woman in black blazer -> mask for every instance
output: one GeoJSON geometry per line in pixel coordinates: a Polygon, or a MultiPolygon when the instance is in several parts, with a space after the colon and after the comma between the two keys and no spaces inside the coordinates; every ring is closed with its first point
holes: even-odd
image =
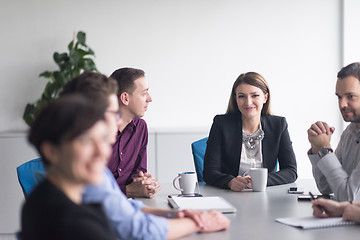
{"type": "Polygon", "coordinates": [[[288,131],[288,126],[285,118],[271,115],[270,110],[270,93],[268,85],[264,78],[260,74],[253,72],[248,72],[239,76],[233,86],[226,114],[215,116],[213,124],[210,131],[204,161],[204,179],[206,183],[222,188],[229,188],[234,191],[241,191],[246,187],[251,185],[251,179],[248,173],[250,168],[255,167],[263,167],[268,169],[268,186],[283,184],[294,182],[297,178],[297,169],[296,160],[292,145],[288,131]],[[275,172],[277,160],[279,164],[280,170],[275,172]]]}

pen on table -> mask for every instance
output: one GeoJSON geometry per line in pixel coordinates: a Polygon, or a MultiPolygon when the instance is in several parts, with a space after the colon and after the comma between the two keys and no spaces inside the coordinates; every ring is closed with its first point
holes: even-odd
{"type": "MultiPolygon", "coordinates": [[[[325,211],[323,207],[319,205],[317,205],[317,206],[322,213],[325,213],[325,211]]],[[[309,194],[310,195],[312,200],[316,200],[316,199],[312,193],[310,191],[309,194]]]]}

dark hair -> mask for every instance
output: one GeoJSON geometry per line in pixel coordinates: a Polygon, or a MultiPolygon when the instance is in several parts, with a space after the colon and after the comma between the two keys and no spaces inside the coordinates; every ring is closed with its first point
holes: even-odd
{"type": "Polygon", "coordinates": [[[115,79],[117,81],[118,85],[118,98],[124,92],[126,92],[130,94],[135,90],[135,86],[134,81],[140,78],[145,76],[145,72],[144,71],[140,69],[130,68],[121,68],[116,70],[112,73],[110,77],[115,79]]]}
{"type": "Polygon", "coordinates": [[[61,96],[77,93],[83,94],[86,97],[94,104],[98,105],[100,107],[105,109],[108,107],[109,103],[108,99],[111,94],[117,94],[118,88],[116,80],[108,77],[102,74],[94,72],[89,72],[89,71],[81,74],[69,81],[64,87],[60,95],[61,96]]]}
{"type": "Polygon", "coordinates": [[[360,62],[354,62],[344,67],[338,72],[337,77],[339,79],[343,79],[347,77],[352,76],[360,80],[360,62]]]}
{"type": "Polygon", "coordinates": [[[265,115],[271,115],[270,106],[270,92],[268,84],[264,78],[259,74],[255,72],[248,72],[240,75],[236,80],[233,85],[229,100],[228,107],[226,113],[230,113],[239,112],[239,111],[236,100],[236,89],[239,85],[244,83],[247,84],[257,87],[262,90],[263,94],[268,94],[268,98],[266,102],[263,106],[262,111],[261,113],[265,115]]]}
{"type": "Polygon", "coordinates": [[[85,96],[78,94],[73,94],[54,100],[41,110],[35,120],[30,130],[28,137],[29,142],[35,147],[47,165],[48,161],[42,153],[41,148],[42,143],[47,141],[56,146],[57,146],[64,142],[71,141],[82,134],[93,126],[98,120],[104,120],[104,113],[105,109],[97,107],[88,100],[85,96]]]}

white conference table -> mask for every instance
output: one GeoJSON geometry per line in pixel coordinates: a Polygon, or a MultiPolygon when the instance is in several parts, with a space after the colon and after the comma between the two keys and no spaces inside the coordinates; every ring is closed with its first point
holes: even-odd
{"type": "MultiPolygon", "coordinates": [[[[307,194],[310,191],[315,194],[319,194],[313,179],[300,179],[294,183],[279,186],[267,187],[265,192],[251,192],[253,191],[237,192],[217,188],[204,184],[200,184],[200,191],[203,196],[221,196],[237,208],[237,213],[225,214],[231,221],[230,229],[221,232],[201,234],[192,234],[181,239],[204,239],[208,240],[229,239],[236,239],[259,240],[265,239],[288,240],[299,240],[324,239],[329,240],[334,239],[338,240],[345,239],[358,239],[360,236],[360,225],[306,230],[299,229],[276,222],[275,218],[292,217],[299,217],[312,216],[311,201],[297,201],[297,194],[288,194],[287,191],[289,187],[295,186],[302,187],[307,194]]],[[[162,184],[162,189],[154,199],[138,199],[145,203],[148,207],[169,208],[166,196],[180,193],[169,183],[162,184]]]]}

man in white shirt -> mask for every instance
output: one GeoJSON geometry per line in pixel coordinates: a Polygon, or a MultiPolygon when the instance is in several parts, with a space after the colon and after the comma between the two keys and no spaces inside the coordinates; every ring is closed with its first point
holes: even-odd
{"type": "Polygon", "coordinates": [[[313,174],[319,191],[323,194],[329,194],[334,193],[335,197],[338,201],[359,201],[360,199],[360,141],[360,63],[356,62],[342,68],[337,76],[336,91],[336,95],[338,98],[339,108],[345,122],[351,122],[341,135],[341,139],[334,153],[329,142],[335,129],[324,122],[319,121],[311,125],[308,131],[308,138],[311,145],[308,155],[313,167],[313,174]]]}

